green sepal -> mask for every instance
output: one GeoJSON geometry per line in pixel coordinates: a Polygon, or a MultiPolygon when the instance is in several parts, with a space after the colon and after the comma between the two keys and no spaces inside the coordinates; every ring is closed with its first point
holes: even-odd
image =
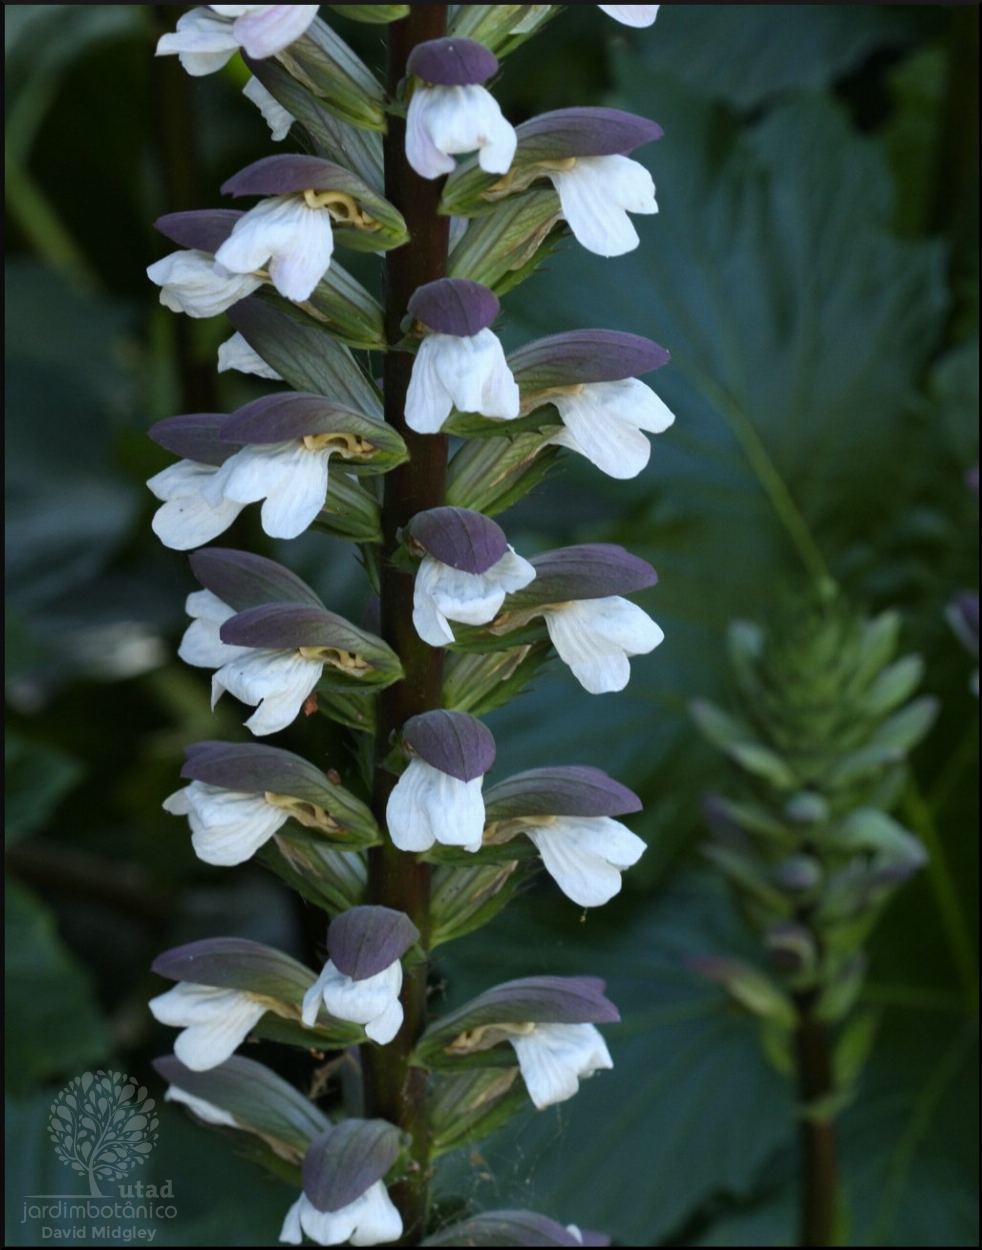
{"type": "Polygon", "coordinates": [[[367,24],[386,24],[400,20],[408,15],[411,9],[411,5],[378,5],[374,4],[354,5],[346,5],[332,4],[327,7],[348,19],[367,24]]]}
{"type": "Polygon", "coordinates": [[[548,446],[547,442],[554,432],[551,427],[545,430],[489,439],[482,437],[469,441],[457,451],[450,463],[448,474],[447,502],[455,506],[466,507],[493,517],[526,496],[552,473],[562,450],[557,446],[548,446]]]}
{"type": "Polygon", "coordinates": [[[477,40],[501,58],[507,56],[534,34],[538,33],[561,9],[556,5],[459,5],[449,25],[449,34],[477,40]],[[517,26],[528,28],[516,31],[517,26]]]}
{"type": "Polygon", "coordinates": [[[546,640],[548,636],[544,621],[540,617],[530,622],[501,635],[493,634],[488,626],[465,626],[454,623],[455,642],[448,645],[447,650],[458,653],[469,653],[484,654],[504,650],[509,650],[519,646],[528,646],[546,640]]]}
{"type": "Polygon", "coordinates": [[[312,529],[356,542],[373,544],[382,542],[380,506],[374,494],[346,471],[342,470],[330,474],[328,492],[325,504],[312,525],[312,529]]]}
{"type": "Polygon", "coordinates": [[[276,1074],[255,1061],[236,1055],[214,1068],[199,1072],[188,1069],[175,1056],[167,1055],[153,1062],[158,1074],[170,1084],[229,1113],[236,1120],[236,1131],[255,1135],[278,1156],[295,1164],[298,1171],[310,1142],[331,1125],[316,1105],[276,1074]]]}
{"type": "Polygon", "coordinates": [[[482,1139],[503,1125],[516,1114],[532,1105],[514,1060],[507,1070],[483,1069],[451,1075],[441,1073],[433,1076],[430,1082],[430,1100],[431,1158],[436,1158],[451,1151],[482,1139]]]}
{"type": "MultiPolygon", "coordinates": [[[[385,335],[383,310],[373,296],[339,265],[333,261],[308,301],[295,306],[303,309],[315,320],[347,346],[368,351],[387,351],[385,335]]],[[[285,303],[264,290],[262,298],[276,298],[281,304],[285,303]]]]}
{"type": "Polygon", "coordinates": [[[376,726],[376,706],[373,691],[366,692],[353,689],[330,689],[318,687],[318,710],[334,722],[365,733],[374,734],[376,726]]]}
{"type": "Polygon", "coordinates": [[[292,827],[287,831],[281,831],[257,853],[257,858],[306,899],[333,915],[362,904],[367,896],[367,867],[363,856],[331,844],[304,829],[292,827]]]}
{"type": "Polygon", "coordinates": [[[287,72],[272,57],[248,61],[253,74],[269,92],[295,119],[306,130],[316,154],[348,167],[377,192],[382,192],[384,185],[384,171],[381,138],[376,132],[359,128],[338,117],[304,86],[287,72]]]}
{"type": "Polygon", "coordinates": [[[511,437],[528,432],[543,432],[547,430],[550,436],[563,425],[553,405],[544,405],[522,417],[507,421],[485,417],[477,414],[455,411],[443,426],[443,432],[465,439],[489,439],[504,435],[511,437]]]}
{"type": "Polygon", "coordinates": [[[322,395],[336,403],[372,418],[383,419],[384,412],[381,393],[375,383],[367,377],[350,351],[322,326],[303,313],[294,304],[275,298],[261,298],[257,296],[241,301],[228,310],[227,317],[259,355],[278,372],[286,383],[297,391],[322,395]]]}
{"type": "Polygon", "coordinates": [[[318,18],[312,23],[303,36],[278,53],[277,59],[290,75],[320,99],[326,108],[346,122],[365,129],[384,132],[387,128],[384,89],[371,71],[339,36],[325,23],[318,18]]]}
{"type": "Polygon", "coordinates": [[[492,289],[499,297],[525,280],[548,256],[558,243],[568,236],[568,228],[562,222],[558,196],[553,190],[536,190],[510,198],[498,206],[489,206],[489,214],[471,222],[449,256],[449,276],[474,280],[492,289]]]}
{"type": "Polygon", "coordinates": [[[344,1050],[365,1040],[364,1030],[359,1026],[341,1021],[333,1021],[329,1027],[318,1027],[309,1028],[297,1021],[289,1020],[267,1012],[255,1026],[250,1035],[260,1039],[297,1047],[310,1051],[344,1050]]]}
{"type": "Polygon", "coordinates": [[[541,638],[531,644],[483,653],[451,653],[447,658],[444,673],[443,697],[445,707],[480,717],[509,702],[527,688],[528,684],[550,660],[551,643],[541,638]]]}
{"type": "Polygon", "coordinates": [[[484,848],[478,857],[472,855],[470,865],[443,864],[434,869],[431,901],[432,928],[430,945],[431,949],[464,936],[488,923],[506,907],[536,869],[531,856],[521,861],[518,852],[525,852],[527,844],[497,848],[484,848]],[[499,862],[488,862],[487,850],[508,850],[508,857],[499,862]]]}
{"type": "Polygon", "coordinates": [[[879,1014],[869,1010],[858,1013],[846,1023],[834,1045],[833,1054],[833,1069],[835,1085],[845,1091],[854,1089],[871,1054],[879,1026],[879,1014]]]}

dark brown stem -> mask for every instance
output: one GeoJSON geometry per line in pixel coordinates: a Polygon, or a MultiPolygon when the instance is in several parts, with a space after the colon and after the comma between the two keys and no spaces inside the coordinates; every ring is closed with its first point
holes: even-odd
{"type": "MultiPolygon", "coordinates": [[[[804,1113],[799,1121],[802,1156],[800,1227],[799,1245],[823,1247],[833,1245],[837,1176],[834,1124],[831,1119],[816,1119],[804,1113]]],[[[799,1020],[795,1035],[795,1050],[799,1100],[806,1112],[830,1096],[834,1089],[831,1045],[826,1024],[814,1015],[814,993],[796,995],[799,1020]]]]}
{"type": "MultiPolygon", "coordinates": [[[[384,484],[380,593],[382,637],[398,652],[406,678],[379,695],[376,758],[380,763],[390,751],[391,739],[411,716],[442,705],[443,653],[424,644],[412,627],[413,576],[392,566],[398,532],[418,512],[444,503],[448,443],[445,437],[418,435],[406,427],[403,411],[414,357],[390,350],[384,364],[385,419],[404,436],[410,460],[387,475],[384,484]]],[[[421,962],[406,974],[402,998],[406,1022],[396,1039],[383,1048],[367,1046],[363,1055],[367,1114],[384,1118],[402,1128],[412,1139],[410,1170],[405,1180],[392,1187],[391,1195],[403,1218],[404,1232],[400,1245],[417,1245],[425,1233],[428,1184],[428,1128],[425,1072],[409,1066],[409,1056],[426,1023],[427,965],[421,962]]],[[[404,214],[411,241],[387,256],[385,279],[386,336],[390,344],[400,341],[409,298],[417,287],[446,275],[449,219],[436,214],[443,182],[422,180],[408,165],[405,154],[405,122],[391,116],[384,146],[386,197],[404,214]]],[[[413,855],[400,852],[388,841],[369,853],[369,901],[405,912],[417,924],[425,950],[429,934],[430,869],[413,855]]],[[[406,74],[406,60],[415,44],[446,34],[446,5],[413,5],[410,15],[389,27],[388,90],[392,99],[406,74]]],[[[372,805],[383,828],[385,808],[396,778],[377,766],[372,805]]]]}

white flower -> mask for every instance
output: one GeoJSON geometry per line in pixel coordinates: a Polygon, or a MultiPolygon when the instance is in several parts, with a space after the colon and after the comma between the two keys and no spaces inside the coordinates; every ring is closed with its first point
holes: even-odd
{"type": "Polygon", "coordinates": [[[504,174],[510,169],[517,141],[515,130],[502,115],[499,105],[486,88],[478,84],[451,86],[435,85],[418,85],[409,103],[406,136],[406,154],[409,164],[422,178],[435,179],[451,172],[457,167],[452,155],[479,151],[479,166],[488,173],[504,174]]]}
{"type": "Polygon", "coordinates": [[[333,233],[330,214],[326,207],[309,207],[301,194],[267,197],[237,220],[230,235],[221,245],[215,255],[216,262],[234,274],[253,274],[258,270],[268,270],[271,281],[281,295],[298,303],[307,300],[329,267],[333,249],[333,233]]]}
{"type": "Polygon", "coordinates": [[[437,434],[452,410],[508,420],[518,417],[520,404],[519,389],[508,367],[500,341],[488,327],[473,336],[458,336],[433,332],[425,336],[416,355],[406,399],[405,419],[409,427],[418,433],[437,434]]]}
{"type": "Polygon", "coordinates": [[[324,662],[304,657],[299,650],[280,650],[234,646],[220,641],[220,626],[237,612],[207,590],[188,595],[186,607],[193,620],[184,635],[178,654],[185,662],[196,666],[217,668],[212,680],[212,709],[226,690],[241,701],[259,708],[244,724],[258,737],[282,730],[295,719],[320,679],[324,662]]]}
{"type": "Polygon", "coordinates": [[[294,538],[306,530],[324,507],[328,486],[328,461],[338,448],[334,446],[310,448],[303,439],[293,439],[278,443],[246,445],[229,458],[217,473],[202,485],[203,499],[213,507],[219,507],[224,500],[241,506],[264,499],[261,515],[262,527],[269,536],[277,538],[294,538]]]}
{"type": "Polygon", "coordinates": [[[268,803],[262,794],[237,792],[194,780],[189,785],[168,797],[163,804],[164,810],[175,815],[187,815],[192,833],[192,845],[198,857],[205,862],[217,866],[233,866],[246,861],[272,837],[290,817],[290,810],[268,803]]]}
{"type": "Polygon", "coordinates": [[[186,1106],[194,1113],[196,1117],[204,1122],[212,1125],[239,1128],[239,1124],[229,1112],[189,1093],[177,1086],[170,1085],[165,1092],[163,1100],[180,1103],[186,1106]]]}
{"type": "Polygon", "coordinates": [[[220,638],[220,627],[237,612],[207,589],[190,593],[186,601],[186,612],[193,619],[185,632],[177,654],[184,662],[197,667],[217,668],[232,659],[249,653],[250,648],[233,646],[222,642],[220,638]]]}
{"type": "Polygon", "coordinates": [[[206,318],[218,315],[259,288],[266,279],[252,272],[231,272],[216,262],[211,254],[197,250],[182,250],[167,255],[147,268],[147,273],[151,280],[161,287],[160,303],[172,311],[185,313],[194,318],[206,318]]]}
{"type": "Polygon", "coordinates": [[[566,447],[584,456],[603,472],[616,479],[634,478],[643,470],[650,457],[650,444],[641,432],[661,433],[674,423],[674,415],[650,387],[635,377],[617,381],[589,383],[550,395],[564,423],[564,428],[548,441],[566,447]]]}
{"type": "Polygon", "coordinates": [[[258,707],[257,711],[243,723],[258,737],[280,731],[295,720],[323,674],[323,662],[303,657],[299,651],[257,649],[249,649],[249,655],[224,664],[214,675],[212,681],[212,709],[226,690],[243,703],[258,707]]]}
{"type": "Polygon", "coordinates": [[[506,1037],[515,1050],[524,1082],[534,1105],[539,1109],[567,1100],[578,1092],[579,1081],[602,1069],[611,1069],[613,1064],[605,1042],[598,1029],[590,1023],[566,1024],[534,1024],[530,1033],[506,1037]]]}
{"type": "Polygon", "coordinates": [[[222,497],[215,506],[205,500],[203,491],[219,472],[219,467],[182,459],[159,473],[146,482],[149,489],[163,504],[152,518],[152,528],[164,545],[172,549],[184,551],[203,545],[225,531],[240,513],[244,505],[222,497]]]}
{"type": "Polygon", "coordinates": [[[630,27],[639,28],[649,27],[655,22],[660,5],[598,5],[600,9],[620,23],[630,27]]]}
{"type": "Polygon", "coordinates": [[[317,14],[318,5],[253,5],[243,6],[213,5],[193,9],[178,20],[176,31],[162,36],[157,44],[156,55],[177,54],[184,69],[193,76],[203,76],[220,70],[241,47],[253,58],[265,58],[282,50],[302,36],[317,14]]]}
{"type": "Polygon", "coordinates": [[[241,333],[236,332],[218,347],[218,372],[233,370],[262,377],[271,380],[283,380],[281,376],[251,347],[241,333]]]}
{"type": "Polygon", "coordinates": [[[267,1005],[245,991],[202,985],[190,982],[180,982],[170,990],[150,1000],[149,1007],[155,1018],[163,1024],[184,1028],[175,1041],[174,1052],[185,1066],[194,1071],[204,1071],[219,1065],[231,1056],[267,1010],[267,1005]]]}
{"type": "Polygon", "coordinates": [[[403,1229],[401,1216],[389,1197],[383,1180],[373,1183],[356,1201],[338,1211],[326,1213],[318,1211],[306,1196],[302,1195],[288,1211],[279,1237],[279,1241],[300,1246],[304,1233],[313,1241],[322,1246],[337,1245],[347,1241],[356,1246],[366,1246],[394,1243],[401,1237],[403,1229]]]}
{"type": "Polygon", "coordinates": [[[530,824],[524,831],[539,851],[546,869],[567,896],[582,907],[593,907],[605,904],[621,890],[621,873],[639,860],[646,848],[645,843],[621,823],[608,817],[585,817],[558,816],[530,824]]]}
{"type": "Polygon", "coordinates": [[[380,1044],[389,1043],[396,1035],[402,1025],[404,1013],[399,1000],[403,977],[401,961],[396,960],[376,975],[357,981],[342,973],[328,959],[321,974],[303,997],[302,1022],[309,1027],[314,1026],[322,1002],[329,1013],[337,1019],[364,1025],[367,1037],[380,1044]]]}
{"type": "Polygon", "coordinates": [[[417,757],[412,760],[392,791],[387,804],[386,819],[390,836],[396,847],[404,851],[426,851],[436,842],[474,852],[481,849],[485,812],[482,790],[483,776],[466,782],[446,774],[417,757]]]}
{"type": "Polygon", "coordinates": [[[431,646],[441,646],[454,641],[454,635],[447,621],[451,620],[470,625],[480,625],[493,620],[501,608],[506,594],[522,589],[535,579],[535,568],[509,546],[506,554],[493,566],[480,575],[453,568],[430,555],[424,557],[415,576],[413,622],[419,636],[431,646]]]}
{"type": "Polygon", "coordinates": [[[579,682],[590,693],[596,694],[623,690],[630,678],[629,656],[647,654],[663,641],[664,633],[641,608],[619,595],[602,598],[574,601],[546,607],[542,611],[550,638],[561,659],[568,665],[579,682]]]}
{"type": "Polygon", "coordinates": [[[275,98],[256,77],[251,76],[243,90],[243,95],[259,109],[270,130],[273,141],[278,142],[285,139],[295,119],[275,98]]]}
{"type": "Polygon", "coordinates": [[[639,245],[639,237],[627,213],[652,214],[658,212],[651,174],[639,163],[622,154],[590,157],[577,157],[571,170],[546,172],[560,198],[562,214],[579,243],[588,250],[604,257],[618,256],[633,250],[639,245]]]}

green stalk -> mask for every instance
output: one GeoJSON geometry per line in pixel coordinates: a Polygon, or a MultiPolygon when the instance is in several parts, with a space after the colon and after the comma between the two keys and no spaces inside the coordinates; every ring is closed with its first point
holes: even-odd
{"type": "MultiPolygon", "coordinates": [[[[446,496],[447,438],[415,434],[404,423],[405,400],[413,364],[413,356],[390,350],[384,364],[385,419],[403,435],[411,459],[388,474],[384,482],[380,592],[381,635],[400,654],[406,677],[379,695],[373,806],[383,828],[386,805],[396,778],[379,766],[390,750],[391,739],[411,716],[442,706],[443,652],[422,642],[412,624],[414,576],[393,567],[398,532],[419,511],[442,505],[446,496]]],[[[409,1065],[409,1057],[426,1023],[427,964],[422,962],[406,973],[402,997],[406,1023],[395,1040],[385,1047],[363,1047],[366,1113],[398,1125],[411,1138],[411,1165],[406,1178],[392,1188],[391,1195],[403,1218],[403,1245],[418,1244],[425,1233],[429,1174],[428,1125],[425,1073],[409,1065]]],[[[402,212],[410,232],[411,242],[387,255],[385,275],[386,336],[390,345],[400,341],[409,298],[418,286],[446,276],[449,220],[437,213],[443,182],[420,179],[405,160],[405,120],[391,115],[384,146],[386,198],[402,212]]],[[[430,868],[414,855],[401,852],[388,841],[369,853],[369,902],[405,912],[419,930],[424,951],[429,943],[430,868]]],[[[388,92],[394,100],[413,46],[446,34],[447,5],[413,5],[410,15],[388,27],[388,92]]]]}

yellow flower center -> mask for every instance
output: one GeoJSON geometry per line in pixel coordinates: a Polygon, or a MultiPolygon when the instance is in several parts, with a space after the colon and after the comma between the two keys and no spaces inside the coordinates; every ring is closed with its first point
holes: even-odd
{"type": "Polygon", "coordinates": [[[356,200],[348,194],[337,191],[318,191],[309,188],[303,192],[304,203],[311,209],[326,208],[332,219],[344,224],[371,231],[380,229],[379,223],[360,208],[356,200]]]}

